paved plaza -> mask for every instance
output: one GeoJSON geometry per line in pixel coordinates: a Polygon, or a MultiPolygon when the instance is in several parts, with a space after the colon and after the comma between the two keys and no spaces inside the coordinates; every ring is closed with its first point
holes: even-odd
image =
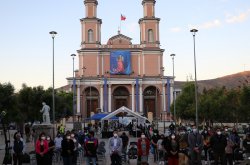
{"type": "MultiPolygon", "coordinates": [[[[109,165],[111,164],[109,155],[108,144],[108,139],[103,139],[98,136],[97,137],[99,141],[99,142],[104,141],[106,145],[105,144],[106,151],[105,155],[105,159],[101,159],[103,160],[99,162],[99,164],[104,165],[109,165]]],[[[5,149],[4,151],[5,146],[4,135],[0,135],[0,163],[1,165],[4,157],[5,149]]],[[[25,151],[28,153],[32,151],[34,151],[34,143],[32,142],[28,142],[30,143],[26,143],[26,147],[25,151]]],[[[80,165],[84,165],[86,164],[84,158],[83,154],[80,153],[80,156],[78,160],[78,164],[80,165]]],[[[153,158],[153,156],[152,153],[149,157],[149,164],[151,165],[155,165],[158,163],[154,163],[153,158]]],[[[12,130],[10,132],[11,146],[13,143],[13,136],[15,132],[16,131],[12,130]]],[[[130,165],[136,165],[137,160],[135,158],[134,160],[130,160],[130,165]]],[[[131,137],[130,138],[130,142],[137,141],[137,138],[131,137]]],[[[57,163],[53,163],[53,164],[58,165],[63,164],[62,161],[61,161],[57,163]]],[[[30,163],[33,165],[34,163],[34,165],[36,164],[35,160],[30,163]]],[[[31,159],[35,158],[32,155],[31,159]]]]}
{"type": "MultiPolygon", "coordinates": [[[[97,163],[100,165],[109,165],[111,164],[109,155],[108,144],[108,139],[103,139],[98,136],[97,137],[99,141],[99,142],[104,141],[106,145],[105,146],[106,151],[105,156],[104,158],[100,159],[101,160],[97,163]]],[[[0,164],[2,164],[4,156],[5,150],[4,151],[5,147],[4,135],[1,134],[0,137],[0,164]]],[[[34,151],[34,143],[32,142],[28,142],[30,143],[26,143],[26,147],[25,152],[29,153],[32,151],[34,151]]],[[[80,152],[78,159],[78,165],[85,165],[85,159],[82,152],[80,152]]],[[[13,142],[13,136],[15,132],[14,130],[11,130],[9,135],[7,136],[10,137],[11,143],[12,146],[13,142]]],[[[31,161],[30,165],[36,165],[36,161],[34,153],[32,156],[31,154],[31,161]]],[[[149,157],[149,164],[152,165],[157,165],[157,163],[154,163],[152,154],[150,154],[149,157]]],[[[131,165],[135,165],[137,164],[137,160],[135,158],[134,160],[130,160],[129,164],[131,165]]],[[[130,142],[134,142],[138,140],[136,139],[138,138],[130,137],[130,142]]],[[[61,161],[54,163],[53,161],[53,165],[61,165],[64,163],[61,161]]],[[[249,160],[238,164],[244,165],[248,163],[250,164],[249,160]]],[[[203,164],[205,164],[204,161],[203,164]]],[[[125,165],[125,163],[123,164],[125,165]]],[[[24,163],[23,165],[25,165],[24,163]]]]}

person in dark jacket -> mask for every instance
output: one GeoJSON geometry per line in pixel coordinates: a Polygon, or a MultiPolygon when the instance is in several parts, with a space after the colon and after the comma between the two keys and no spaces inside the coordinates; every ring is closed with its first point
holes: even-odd
{"type": "Polygon", "coordinates": [[[205,155],[205,161],[207,164],[208,158],[208,151],[210,148],[210,141],[211,135],[207,128],[205,128],[201,134],[203,138],[203,148],[205,155]]]}
{"type": "Polygon", "coordinates": [[[227,145],[227,140],[225,136],[226,135],[223,135],[220,129],[221,128],[217,128],[216,133],[217,134],[215,134],[211,137],[210,144],[214,154],[215,164],[216,165],[220,164],[219,163],[219,159],[220,160],[222,165],[226,165],[225,153],[225,149],[227,145]]]}
{"type": "Polygon", "coordinates": [[[250,125],[249,123],[247,128],[245,128],[244,133],[246,134],[250,134],[250,125]]]}
{"type": "Polygon", "coordinates": [[[245,152],[248,158],[249,156],[250,158],[250,132],[246,134],[246,137],[243,141],[243,146],[245,150],[245,152]]]}
{"type": "Polygon", "coordinates": [[[172,133],[171,138],[169,142],[169,144],[167,148],[168,158],[168,165],[178,165],[178,160],[179,156],[178,158],[179,150],[179,143],[177,139],[176,141],[176,137],[174,133],[173,135],[172,133]]]}
{"type": "Polygon", "coordinates": [[[30,124],[28,122],[25,126],[25,132],[26,138],[26,142],[30,142],[30,138],[31,132],[30,124]]]}
{"type": "Polygon", "coordinates": [[[14,135],[14,140],[13,151],[14,149],[13,157],[14,165],[17,165],[18,162],[18,165],[22,165],[22,159],[21,159],[23,155],[24,144],[22,139],[21,138],[21,134],[18,132],[17,131],[14,135]]]}
{"type": "Polygon", "coordinates": [[[235,149],[240,147],[240,138],[236,129],[237,128],[233,128],[232,131],[232,132],[229,136],[229,137],[232,141],[234,143],[233,150],[235,150],[235,149]]]}
{"type": "Polygon", "coordinates": [[[188,138],[188,142],[190,158],[190,163],[191,165],[196,164],[200,165],[202,164],[201,161],[201,152],[203,149],[203,140],[202,136],[197,129],[195,125],[193,125],[192,127],[192,131],[193,132],[189,133],[188,138]]]}
{"type": "Polygon", "coordinates": [[[86,164],[89,165],[90,165],[90,162],[92,162],[92,165],[96,165],[97,150],[98,146],[98,140],[94,137],[94,133],[95,132],[91,131],[89,132],[89,136],[85,138],[84,147],[86,159],[86,164]]]}
{"type": "Polygon", "coordinates": [[[47,139],[48,145],[47,160],[47,165],[52,165],[52,160],[54,152],[55,146],[55,144],[53,140],[52,141],[50,136],[47,136],[46,141],[47,139]]]}
{"type": "Polygon", "coordinates": [[[122,153],[125,154],[125,161],[126,159],[127,155],[126,157],[127,153],[127,148],[129,140],[129,139],[125,132],[124,131],[120,137],[122,140],[122,145],[123,143],[122,148],[122,153]]]}
{"type": "Polygon", "coordinates": [[[62,152],[61,154],[63,158],[63,161],[64,165],[72,165],[72,160],[74,152],[74,146],[75,148],[73,140],[71,138],[70,133],[67,133],[62,141],[61,145],[62,147],[62,152]]]}
{"type": "Polygon", "coordinates": [[[175,126],[172,121],[170,125],[169,124],[169,129],[172,135],[173,134],[175,133],[175,126]]]}
{"type": "Polygon", "coordinates": [[[78,150],[78,145],[79,145],[77,136],[74,135],[76,135],[73,130],[70,135],[72,140],[73,140],[74,144],[75,148],[74,146],[74,151],[72,160],[72,164],[75,165],[77,164],[77,160],[78,150]]]}
{"type": "Polygon", "coordinates": [[[153,133],[153,135],[151,139],[151,144],[153,148],[154,152],[154,162],[158,161],[157,145],[157,143],[160,138],[159,131],[158,130],[154,130],[153,133]]]}

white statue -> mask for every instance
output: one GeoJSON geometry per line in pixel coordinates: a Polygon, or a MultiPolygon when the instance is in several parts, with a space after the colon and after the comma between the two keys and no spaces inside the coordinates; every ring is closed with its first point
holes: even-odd
{"type": "Polygon", "coordinates": [[[48,105],[47,106],[45,102],[42,103],[43,107],[40,111],[42,114],[43,112],[43,123],[48,124],[50,124],[50,114],[49,116],[50,107],[48,105]]]}

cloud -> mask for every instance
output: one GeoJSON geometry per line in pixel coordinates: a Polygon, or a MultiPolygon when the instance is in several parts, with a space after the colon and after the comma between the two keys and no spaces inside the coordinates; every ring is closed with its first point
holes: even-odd
{"type": "Polygon", "coordinates": [[[217,19],[214,20],[209,22],[206,22],[200,25],[200,28],[204,29],[208,29],[221,26],[221,21],[217,19]]]}
{"type": "Polygon", "coordinates": [[[245,12],[243,12],[237,15],[227,15],[227,17],[226,22],[229,23],[239,23],[243,22],[247,20],[250,14],[250,9],[249,9],[245,12]]]}
{"type": "Polygon", "coordinates": [[[169,31],[174,32],[180,32],[181,30],[181,28],[179,27],[174,27],[169,29],[171,30],[169,31]]]}
{"type": "Polygon", "coordinates": [[[189,29],[195,28],[202,29],[209,29],[213,28],[220,27],[222,23],[221,22],[220,20],[216,19],[211,21],[210,21],[202,23],[203,24],[195,25],[191,25],[187,26],[189,27],[189,29]]]}
{"type": "MultiPolygon", "coordinates": [[[[200,24],[193,25],[189,24],[188,27],[190,29],[194,29],[192,28],[199,29],[207,29],[216,28],[222,26],[222,24],[228,23],[229,24],[236,23],[240,23],[246,21],[250,16],[250,9],[249,9],[244,12],[242,12],[237,15],[233,15],[227,14],[226,17],[222,21],[218,19],[213,19],[215,20],[205,22],[200,24]]],[[[180,28],[172,28],[171,31],[176,32],[180,31],[182,29],[180,28]]]]}

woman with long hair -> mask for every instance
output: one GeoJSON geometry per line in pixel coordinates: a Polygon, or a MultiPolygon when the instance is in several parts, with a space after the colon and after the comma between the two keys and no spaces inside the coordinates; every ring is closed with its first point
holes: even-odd
{"type": "Polygon", "coordinates": [[[148,161],[149,152],[150,148],[150,142],[147,137],[146,137],[144,133],[142,133],[140,138],[138,140],[137,144],[138,152],[137,150],[138,154],[138,159],[137,164],[143,163],[147,163],[148,161]]]}
{"type": "Polygon", "coordinates": [[[48,151],[48,143],[46,139],[45,133],[43,131],[39,136],[38,140],[37,138],[35,149],[36,153],[37,165],[43,165],[47,164],[47,158],[46,154],[48,151]]]}
{"type": "Polygon", "coordinates": [[[54,152],[55,147],[55,143],[54,142],[49,135],[48,137],[47,135],[46,141],[47,139],[48,145],[48,151],[46,155],[47,155],[47,165],[52,165],[52,160],[54,152]]]}
{"type": "Polygon", "coordinates": [[[168,149],[167,147],[168,151],[167,149],[168,153],[168,165],[178,165],[179,163],[178,157],[179,149],[179,143],[177,139],[175,134],[173,134],[170,136],[171,138],[169,142],[168,149]]]}
{"type": "Polygon", "coordinates": [[[14,165],[22,165],[22,159],[24,147],[24,143],[22,137],[21,139],[21,135],[20,132],[16,132],[14,135],[13,151],[14,153],[13,152],[13,157],[14,165]]]}

